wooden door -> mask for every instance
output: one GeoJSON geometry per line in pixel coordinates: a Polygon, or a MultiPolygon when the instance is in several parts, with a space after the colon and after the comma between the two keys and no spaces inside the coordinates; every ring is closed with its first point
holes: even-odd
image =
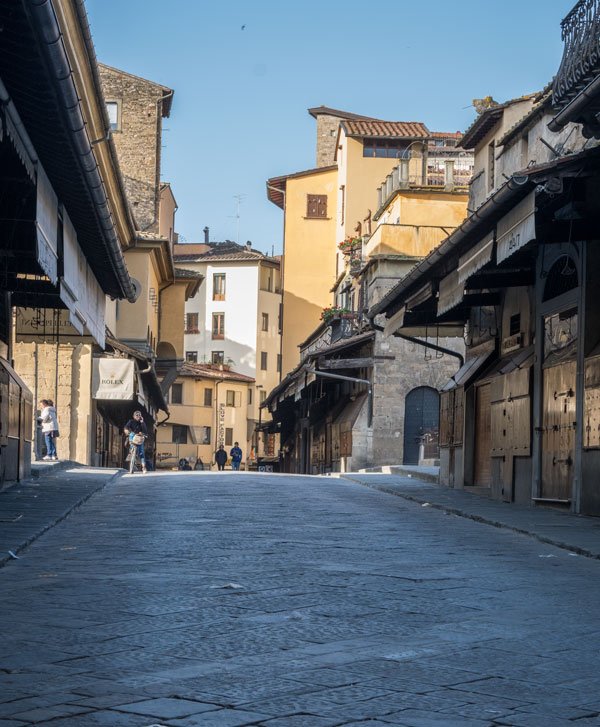
{"type": "Polygon", "coordinates": [[[491,385],[487,383],[477,387],[475,393],[475,427],[474,438],[475,442],[474,453],[474,485],[487,487],[491,485],[492,478],[491,465],[491,385]]]}
{"type": "Polygon", "coordinates": [[[572,494],[572,488],[574,469],[574,456],[576,417],[576,361],[571,361],[543,370],[542,458],[542,477],[541,498],[551,500],[570,501],[572,494]]]}

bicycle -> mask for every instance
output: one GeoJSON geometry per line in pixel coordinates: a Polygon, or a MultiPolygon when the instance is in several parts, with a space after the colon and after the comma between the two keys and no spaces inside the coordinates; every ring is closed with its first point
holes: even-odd
{"type": "MultiPolygon", "coordinates": [[[[146,435],[139,433],[140,434],[135,434],[133,439],[129,441],[129,474],[134,474],[136,471],[139,459],[138,454],[138,447],[143,444],[146,438],[146,435]],[[135,441],[136,438],[140,438],[142,441],[135,441]]],[[[146,473],[145,462],[142,465],[142,472],[146,473]]]]}

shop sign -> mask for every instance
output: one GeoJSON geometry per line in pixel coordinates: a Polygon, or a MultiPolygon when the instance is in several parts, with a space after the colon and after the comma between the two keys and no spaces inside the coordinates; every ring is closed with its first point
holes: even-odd
{"type": "Polygon", "coordinates": [[[93,362],[92,385],[92,398],[98,400],[131,400],[135,397],[134,382],[135,364],[133,360],[126,358],[108,358],[95,358],[93,362]]]}
{"type": "Polygon", "coordinates": [[[506,215],[497,223],[497,251],[496,255],[497,263],[501,263],[526,245],[535,238],[535,192],[531,192],[506,215]]]}

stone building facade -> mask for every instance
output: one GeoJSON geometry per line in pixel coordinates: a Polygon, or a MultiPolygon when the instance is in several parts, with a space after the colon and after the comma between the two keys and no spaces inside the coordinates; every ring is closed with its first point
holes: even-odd
{"type": "Polygon", "coordinates": [[[111,123],[112,135],[116,148],[128,198],[130,202],[138,230],[145,232],[157,232],[158,219],[161,157],[161,144],[155,142],[162,136],[162,120],[169,116],[173,93],[172,89],[100,63],[100,76],[111,123]]]}
{"type": "Polygon", "coordinates": [[[336,152],[340,121],[346,119],[363,119],[367,120],[371,118],[323,106],[318,107],[311,108],[307,111],[317,121],[316,138],[316,164],[317,168],[326,167],[335,164],[336,152]]]}

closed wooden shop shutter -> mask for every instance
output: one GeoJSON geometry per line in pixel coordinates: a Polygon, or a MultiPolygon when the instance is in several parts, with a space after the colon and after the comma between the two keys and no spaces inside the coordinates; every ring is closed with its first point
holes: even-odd
{"type": "Polygon", "coordinates": [[[474,485],[487,487],[491,485],[491,385],[487,383],[476,388],[475,425],[475,451],[474,474],[474,485]]]}

